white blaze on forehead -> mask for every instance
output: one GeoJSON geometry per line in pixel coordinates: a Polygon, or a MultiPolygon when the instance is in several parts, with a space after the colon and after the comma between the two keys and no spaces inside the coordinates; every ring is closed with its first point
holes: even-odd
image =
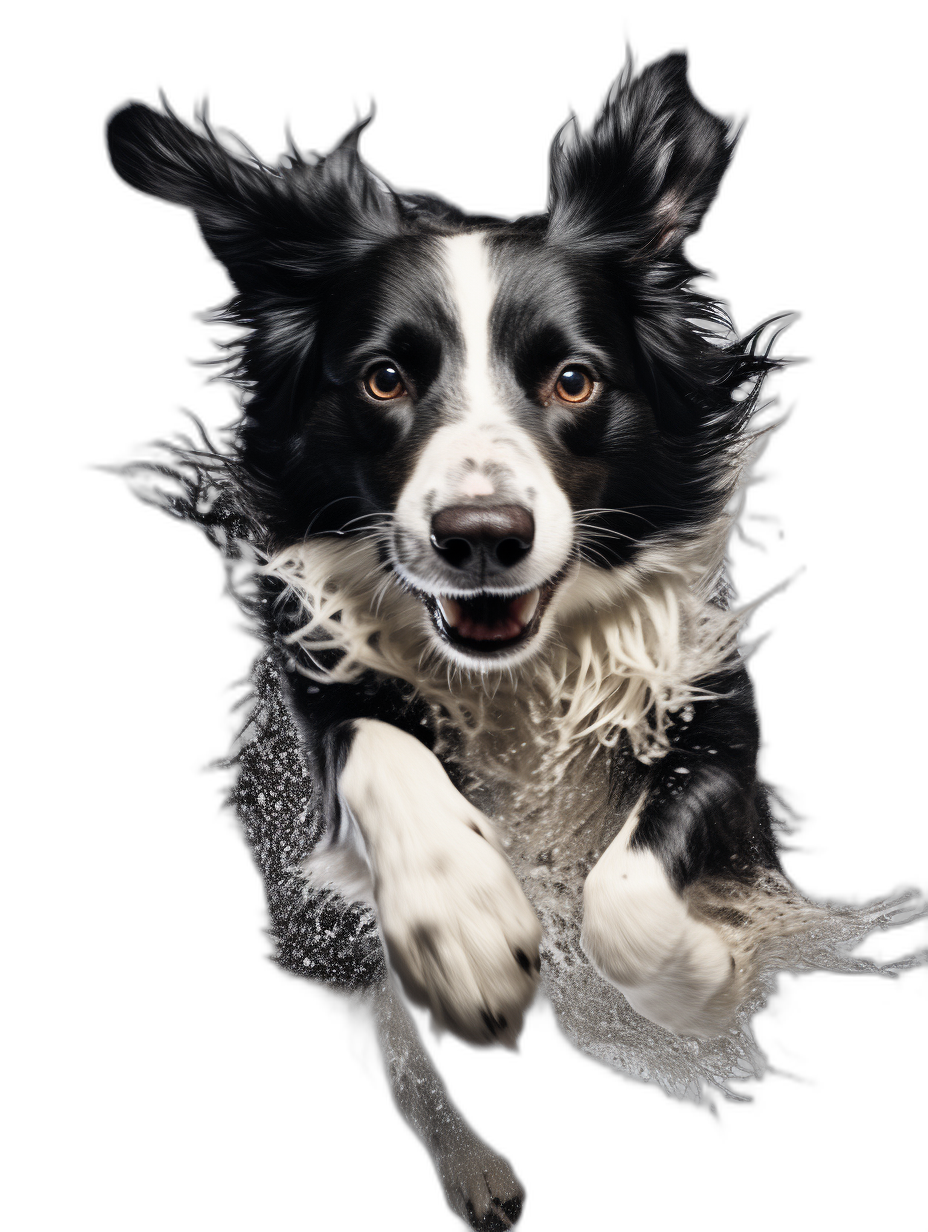
{"type": "Polygon", "coordinates": [[[491,372],[490,343],[490,317],[498,292],[498,285],[491,269],[485,239],[479,232],[446,238],[443,242],[445,263],[449,280],[449,291],[464,345],[464,368],[461,392],[467,414],[483,418],[500,418],[502,413],[491,372]]]}
{"type": "Polygon", "coordinates": [[[456,589],[455,582],[430,543],[431,519],[436,511],[472,499],[522,505],[533,515],[536,536],[530,554],[501,584],[507,589],[528,591],[550,579],[566,566],[572,549],[574,528],[572,511],[540,446],[504,399],[501,373],[493,364],[490,321],[499,290],[484,232],[445,237],[440,244],[446,294],[463,349],[460,362],[448,366],[448,384],[443,390],[443,414],[424,446],[397,502],[393,518],[407,545],[398,569],[418,589],[442,594],[456,589]]]}

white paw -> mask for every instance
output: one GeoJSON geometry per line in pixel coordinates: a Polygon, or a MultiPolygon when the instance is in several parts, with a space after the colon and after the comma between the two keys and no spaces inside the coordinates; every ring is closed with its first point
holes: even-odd
{"type": "Polygon", "coordinates": [[[473,810],[466,824],[436,825],[432,833],[437,841],[424,843],[416,852],[408,852],[402,866],[377,879],[375,891],[381,925],[391,962],[412,1001],[428,1006],[437,1021],[471,1042],[514,1042],[522,1024],[523,1013],[534,994],[538,977],[541,927],[506,860],[494,844],[487,820],[473,810]]]}
{"type": "Polygon", "coordinates": [[[587,878],[584,888],[583,948],[602,975],[619,988],[636,1012],[676,1033],[707,1038],[725,1031],[737,1007],[737,992],[732,955],[718,933],[709,925],[689,915],[685,903],[674,890],[656,857],[646,850],[639,851],[626,847],[609,848],[587,878]]]}
{"type": "Polygon", "coordinates": [[[436,757],[411,736],[376,720],[360,720],[339,783],[342,800],[361,829],[374,877],[374,895],[389,957],[411,999],[430,1008],[437,1022],[474,1042],[514,1042],[537,985],[541,928],[498,843],[490,822],[456,790],[436,757]]]}

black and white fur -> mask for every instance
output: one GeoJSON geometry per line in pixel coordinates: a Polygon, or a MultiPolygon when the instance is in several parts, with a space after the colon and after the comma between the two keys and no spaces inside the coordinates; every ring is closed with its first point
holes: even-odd
{"type": "MultiPolygon", "coordinates": [[[[728,125],[705,110],[688,89],[683,55],[671,55],[635,76],[626,68],[588,134],[568,124],[553,145],[547,212],[513,221],[467,215],[437,198],[396,192],[365,166],[357,150],[361,124],[325,159],[291,153],[274,168],[229,151],[205,124],[197,133],[174,116],[131,103],[109,122],[113,166],[134,187],[188,207],[237,288],[224,316],[244,329],[231,373],[246,392],[234,464],[265,537],[262,587],[272,606],[292,711],[327,810],[327,836],[305,868],[307,879],[374,902],[391,964],[411,999],[428,1006],[437,1022],[474,1042],[514,1042],[540,976],[543,928],[556,898],[572,895],[586,956],[638,1013],[676,1034],[706,1038],[725,1031],[750,985],[759,939],[790,929],[767,796],[756,775],[758,729],[724,577],[724,557],[762,379],[775,365],[757,333],[737,338],[721,305],[694,290],[684,245],[713,199],[735,143],[728,125]]],[[[521,1190],[503,1161],[470,1165],[478,1186],[459,1179],[480,1144],[459,1127],[437,1146],[437,1124],[408,1081],[397,1095],[434,1149],[452,1202],[479,1227],[506,1227],[520,1212],[521,1190]]],[[[399,1004],[386,988],[380,1018],[402,1034],[399,1004]]]]}

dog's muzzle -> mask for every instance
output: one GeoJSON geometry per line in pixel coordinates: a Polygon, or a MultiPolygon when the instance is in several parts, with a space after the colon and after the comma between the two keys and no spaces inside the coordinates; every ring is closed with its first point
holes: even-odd
{"type": "Polygon", "coordinates": [[[536,531],[532,512],[518,504],[484,505],[462,504],[442,508],[431,517],[430,546],[441,562],[441,572],[446,580],[428,591],[413,587],[426,608],[441,640],[475,660],[506,659],[510,653],[529,642],[538,630],[543,614],[560,578],[531,586],[530,556],[536,531]]]}

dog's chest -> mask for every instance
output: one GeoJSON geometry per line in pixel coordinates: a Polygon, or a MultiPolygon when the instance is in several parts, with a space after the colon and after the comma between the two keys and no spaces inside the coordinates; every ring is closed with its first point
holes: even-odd
{"type": "Polygon", "coordinates": [[[563,747],[559,742],[556,724],[530,706],[515,712],[510,707],[495,716],[499,725],[459,745],[449,760],[467,798],[492,820],[527,895],[538,909],[576,910],[584,879],[618,829],[622,818],[610,804],[619,755],[592,738],[563,747]]]}
{"type": "Polygon", "coordinates": [[[625,755],[592,739],[564,750],[553,736],[545,740],[543,728],[536,728],[531,738],[509,743],[486,735],[473,742],[458,763],[463,793],[492,820],[523,890],[541,922],[544,932],[545,981],[550,996],[556,994],[555,986],[572,972],[589,972],[589,963],[580,943],[584,879],[621,826],[625,813],[615,807],[616,776],[623,775],[625,755]]]}

